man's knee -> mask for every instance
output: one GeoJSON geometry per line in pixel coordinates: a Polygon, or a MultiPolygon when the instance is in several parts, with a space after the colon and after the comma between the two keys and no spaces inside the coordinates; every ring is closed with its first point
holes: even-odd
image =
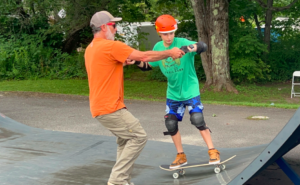
{"type": "Polygon", "coordinates": [[[138,135],[136,136],[138,136],[137,139],[142,143],[146,144],[148,138],[147,135],[146,131],[141,127],[141,128],[138,135]]]}
{"type": "Polygon", "coordinates": [[[205,124],[203,113],[198,112],[194,112],[193,114],[192,112],[190,119],[191,123],[195,126],[200,130],[203,131],[201,130],[205,130],[209,128],[207,127],[206,126],[206,122],[205,124]]]}
{"type": "Polygon", "coordinates": [[[167,114],[165,117],[165,124],[170,135],[173,136],[177,134],[178,130],[178,120],[176,116],[176,115],[171,114],[167,114]]]}
{"type": "Polygon", "coordinates": [[[141,136],[140,137],[141,140],[145,145],[148,139],[148,137],[145,131],[144,130],[145,133],[141,136]]]}
{"type": "Polygon", "coordinates": [[[145,144],[146,146],[147,140],[147,136],[145,137],[141,137],[137,139],[138,142],[141,147],[144,148],[145,144]]]}

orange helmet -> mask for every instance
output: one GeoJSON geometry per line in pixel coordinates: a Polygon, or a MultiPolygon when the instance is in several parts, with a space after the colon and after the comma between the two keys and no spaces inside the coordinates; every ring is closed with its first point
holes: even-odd
{"type": "Polygon", "coordinates": [[[166,33],[173,32],[177,30],[177,23],[175,19],[170,15],[164,14],[166,15],[162,15],[158,17],[155,23],[155,26],[158,33],[166,33]]]}

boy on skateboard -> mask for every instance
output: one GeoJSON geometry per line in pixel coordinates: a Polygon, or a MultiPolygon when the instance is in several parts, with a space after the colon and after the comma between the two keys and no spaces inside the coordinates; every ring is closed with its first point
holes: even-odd
{"type": "Polygon", "coordinates": [[[156,29],[162,40],[155,45],[153,49],[155,51],[163,51],[177,47],[182,49],[186,54],[181,58],[175,59],[169,58],[150,63],[137,61],[135,64],[144,71],[150,70],[154,67],[160,67],[161,71],[167,78],[168,82],[166,106],[165,124],[168,131],[163,134],[171,136],[177,150],[177,155],[175,160],[171,163],[170,168],[171,169],[177,168],[187,164],[187,159],[182,147],[181,136],[178,127],[178,122],[182,120],[186,106],[189,111],[191,124],[192,124],[198,129],[208,148],[209,160],[209,164],[216,164],[220,162],[220,152],[214,148],[210,133],[210,130],[205,123],[203,115],[203,106],[200,99],[199,83],[194,66],[194,55],[207,51],[207,45],[201,41],[197,43],[193,41],[190,41],[184,38],[179,38],[175,37],[175,32],[177,29],[177,22],[171,15],[160,15],[155,22],[156,29]]]}

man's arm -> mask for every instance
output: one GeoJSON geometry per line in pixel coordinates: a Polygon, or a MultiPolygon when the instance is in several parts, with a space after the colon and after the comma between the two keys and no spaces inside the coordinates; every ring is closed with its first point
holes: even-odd
{"type": "Polygon", "coordinates": [[[171,57],[174,59],[181,58],[185,53],[181,50],[178,48],[176,47],[170,50],[160,51],[147,51],[143,52],[141,51],[135,50],[129,55],[128,59],[138,61],[150,62],[157,61],[170,57],[171,57]]]}
{"type": "MultiPolygon", "coordinates": [[[[204,42],[200,41],[200,42],[193,44],[192,44],[188,46],[183,46],[179,49],[181,50],[185,53],[192,52],[197,52],[199,54],[206,51],[207,50],[207,46],[204,42]]],[[[151,65],[147,62],[131,60],[133,61],[127,63],[130,64],[128,65],[134,64],[138,66],[142,71],[147,71],[152,70],[152,69],[151,65]]]]}

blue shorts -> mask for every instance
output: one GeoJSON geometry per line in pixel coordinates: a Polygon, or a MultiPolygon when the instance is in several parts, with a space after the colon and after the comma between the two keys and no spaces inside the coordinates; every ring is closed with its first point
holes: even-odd
{"type": "Polygon", "coordinates": [[[188,109],[190,114],[195,112],[199,112],[202,113],[204,108],[202,102],[201,104],[200,96],[197,96],[193,98],[188,100],[182,101],[177,101],[169,99],[167,99],[166,104],[166,114],[173,114],[177,116],[178,121],[182,121],[182,117],[183,118],[186,106],[187,106],[188,109]]]}

